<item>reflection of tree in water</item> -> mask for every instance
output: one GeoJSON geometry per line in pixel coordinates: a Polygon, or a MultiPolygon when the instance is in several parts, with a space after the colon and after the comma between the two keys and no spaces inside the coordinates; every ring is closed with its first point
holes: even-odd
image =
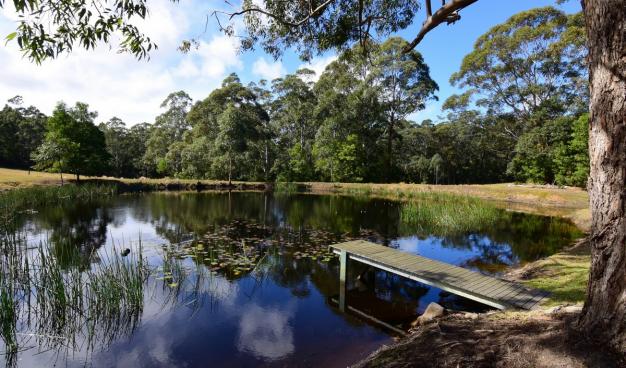
{"type": "Polygon", "coordinates": [[[441,230],[435,231],[431,229],[418,228],[401,223],[399,225],[401,235],[416,235],[421,239],[435,238],[439,245],[445,248],[463,250],[478,254],[461,265],[491,274],[502,272],[506,267],[520,263],[530,262],[553,254],[569,244],[582,235],[580,231],[570,221],[558,218],[512,212],[501,210],[501,216],[488,228],[473,232],[449,232],[441,235],[441,230]]]}
{"type": "Polygon", "coordinates": [[[38,226],[51,230],[48,241],[51,246],[51,252],[58,260],[63,269],[67,269],[71,267],[77,267],[82,270],[87,269],[92,261],[97,250],[106,242],[108,225],[112,222],[113,218],[105,202],[98,202],[88,201],[57,207],[47,208],[41,212],[37,218],[38,226]]]}
{"type": "Polygon", "coordinates": [[[478,255],[471,258],[462,263],[461,266],[471,269],[474,269],[487,274],[496,274],[501,272],[510,266],[518,263],[518,257],[507,243],[495,243],[488,237],[475,234],[470,234],[466,239],[473,252],[478,252],[478,255]]]}
{"type": "Polygon", "coordinates": [[[357,233],[361,229],[370,229],[382,234],[385,240],[395,237],[399,215],[397,203],[380,200],[339,196],[297,195],[275,195],[271,193],[217,192],[213,193],[156,193],[144,196],[129,197],[134,218],[154,224],[158,234],[173,242],[179,242],[181,234],[204,234],[229,223],[234,219],[253,221],[275,228],[288,227],[294,230],[303,228],[310,229],[321,229],[338,233],[357,233]]]}
{"type": "Polygon", "coordinates": [[[140,220],[151,223],[155,226],[157,233],[170,241],[175,243],[181,241],[181,237],[190,234],[203,235],[229,223],[234,219],[254,220],[262,223],[273,222],[269,218],[269,210],[265,196],[258,193],[239,193],[209,192],[207,193],[156,193],[144,196],[138,197],[141,201],[132,207],[134,217],[140,220]]]}

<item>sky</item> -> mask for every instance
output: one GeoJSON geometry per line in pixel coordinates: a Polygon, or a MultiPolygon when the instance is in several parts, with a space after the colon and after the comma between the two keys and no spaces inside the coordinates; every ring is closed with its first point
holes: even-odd
{"type": "MultiPolygon", "coordinates": [[[[223,0],[180,0],[177,4],[167,0],[149,0],[150,13],[147,19],[135,23],[160,46],[158,50],[151,52],[149,60],[136,60],[131,54],[118,54],[115,46],[102,45],[93,50],[75,48],[73,52],[37,65],[22,56],[15,42],[0,43],[0,107],[7,100],[17,95],[23,96],[25,105],[33,105],[49,115],[58,101],[73,105],[76,101],[87,102],[99,115],[96,122],[106,121],[114,116],[121,118],[129,126],[143,122],[152,123],[157,115],[163,112],[159,105],[170,92],[184,90],[196,101],[208,96],[229,73],[237,73],[244,83],[265,79],[269,80],[291,73],[304,66],[313,69],[319,75],[336,56],[333,52],[318,56],[306,65],[291,51],[287,50],[281,59],[275,60],[260,50],[239,52],[237,40],[221,34],[214,19],[207,17],[211,10],[227,6],[223,0]],[[176,49],[182,40],[196,38],[201,41],[199,47],[185,55],[176,49]]],[[[495,25],[504,22],[511,16],[523,10],[551,5],[570,13],[581,10],[579,1],[570,1],[558,6],[554,0],[481,0],[461,11],[462,19],[453,25],[442,25],[430,32],[416,48],[423,56],[430,68],[431,76],[439,85],[438,101],[429,103],[423,111],[414,114],[410,117],[417,122],[426,119],[437,121],[442,114],[441,106],[448,96],[460,91],[449,84],[449,76],[458,70],[464,56],[470,52],[476,39],[495,25]]],[[[0,9],[0,40],[15,30],[17,18],[7,0],[5,9],[0,9]]],[[[413,25],[397,34],[410,41],[417,33],[425,15],[421,9],[413,25]]]]}

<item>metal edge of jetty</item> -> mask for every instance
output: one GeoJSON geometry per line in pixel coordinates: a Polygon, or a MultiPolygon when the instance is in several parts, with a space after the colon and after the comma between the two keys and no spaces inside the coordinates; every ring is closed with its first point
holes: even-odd
{"type": "Polygon", "coordinates": [[[346,281],[348,260],[354,260],[443,290],[484,304],[499,309],[523,309],[530,310],[538,306],[541,301],[550,294],[546,291],[528,288],[516,283],[483,274],[421,256],[412,254],[385,246],[362,240],[357,240],[330,245],[332,251],[340,256],[340,281],[339,304],[340,310],[345,311],[346,281]]]}

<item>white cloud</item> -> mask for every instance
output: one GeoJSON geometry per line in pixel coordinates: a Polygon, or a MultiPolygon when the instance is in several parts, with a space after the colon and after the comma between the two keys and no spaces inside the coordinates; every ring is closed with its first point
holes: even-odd
{"type": "Polygon", "coordinates": [[[317,81],[328,65],[337,59],[337,55],[331,55],[323,57],[316,57],[311,60],[311,62],[302,64],[298,68],[305,68],[313,70],[315,74],[311,81],[317,81]]]}
{"type": "Polygon", "coordinates": [[[229,67],[241,68],[242,64],[238,54],[238,45],[236,39],[223,35],[213,36],[211,41],[207,43],[202,41],[196,52],[199,55],[201,64],[201,75],[207,77],[215,78],[222,77],[229,67]]]}
{"type": "MultiPolygon", "coordinates": [[[[184,55],[176,50],[181,41],[204,27],[204,17],[199,15],[199,9],[207,6],[199,3],[173,4],[167,0],[155,0],[150,3],[148,19],[135,22],[160,47],[150,54],[150,61],[137,61],[132,55],[116,53],[116,41],[111,42],[113,46],[101,45],[94,50],[87,51],[77,47],[72,53],[37,65],[24,58],[14,42],[0,49],[0,107],[8,99],[16,95],[23,96],[26,104],[36,106],[49,115],[58,101],[64,101],[72,106],[75,101],[83,101],[99,113],[98,122],[117,116],[130,125],[146,121],[150,123],[159,112],[160,102],[172,91],[185,90],[195,99],[204,98],[214,88],[218,86],[227,73],[234,69],[240,69],[242,65],[237,49],[237,41],[218,33],[205,35],[206,40],[201,41],[199,49],[184,55]]],[[[0,39],[15,29],[14,13],[0,11],[0,39]]]]}
{"type": "Polygon", "coordinates": [[[254,74],[259,76],[262,78],[270,81],[283,75],[287,73],[285,69],[280,61],[272,62],[267,62],[264,57],[260,57],[254,62],[252,70],[254,74]]]}

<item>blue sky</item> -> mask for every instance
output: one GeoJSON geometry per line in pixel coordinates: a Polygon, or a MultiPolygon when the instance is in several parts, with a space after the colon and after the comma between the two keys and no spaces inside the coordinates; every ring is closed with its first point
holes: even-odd
{"type": "MultiPolygon", "coordinates": [[[[207,15],[211,9],[227,6],[223,1],[182,0],[176,4],[163,0],[149,0],[150,16],[138,25],[159,44],[159,50],[152,53],[150,61],[136,61],[130,55],[118,54],[114,48],[104,45],[90,51],[79,50],[41,65],[34,65],[23,58],[14,43],[0,46],[0,103],[18,94],[24,97],[25,103],[37,106],[45,113],[50,113],[57,102],[62,100],[70,104],[79,101],[86,102],[99,113],[98,122],[117,116],[130,125],[145,121],[151,123],[160,112],[159,103],[172,91],[185,90],[196,100],[206,97],[231,72],[237,73],[244,82],[270,79],[293,72],[304,65],[293,52],[287,51],[281,60],[275,61],[260,50],[243,53],[237,52],[237,41],[219,33],[215,22],[210,18],[206,33],[204,27],[207,15]],[[187,54],[182,54],[176,50],[182,39],[199,36],[201,43],[199,48],[187,54]]],[[[431,77],[439,84],[438,101],[428,104],[425,110],[412,116],[417,122],[427,118],[435,120],[441,115],[441,105],[449,95],[459,92],[447,82],[451,74],[458,70],[463,57],[471,51],[475,40],[493,26],[504,21],[515,13],[531,8],[552,5],[560,8],[569,13],[580,11],[579,1],[571,1],[558,7],[553,0],[481,0],[461,12],[462,19],[454,25],[443,25],[430,32],[416,49],[423,55],[431,71],[431,77]]],[[[16,16],[10,7],[0,11],[0,39],[15,30],[16,16]]],[[[310,67],[320,74],[327,63],[333,60],[334,54],[330,53],[314,58],[310,67]]],[[[416,34],[424,16],[422,9],[413,25],[398,34],[409,40],[416,34]]]]}

